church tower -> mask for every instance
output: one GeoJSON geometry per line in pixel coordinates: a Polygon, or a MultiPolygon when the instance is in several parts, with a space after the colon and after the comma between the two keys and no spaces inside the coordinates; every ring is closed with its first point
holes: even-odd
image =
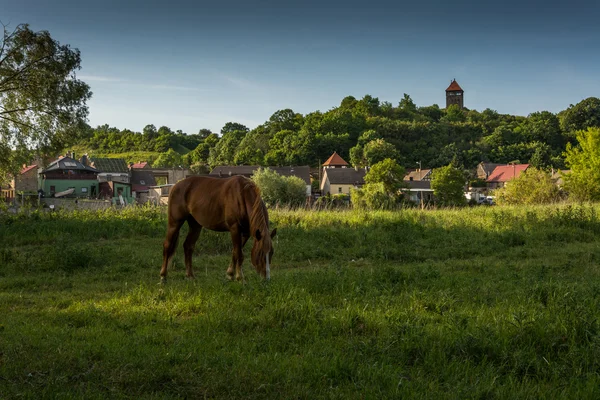
{"type": "Polygon", "coordinates": [[[461,110],[464,106],[464,92],[455,79],[454,79],[446,90],[446,108],[453,104],[457,104],[461,110]]]}

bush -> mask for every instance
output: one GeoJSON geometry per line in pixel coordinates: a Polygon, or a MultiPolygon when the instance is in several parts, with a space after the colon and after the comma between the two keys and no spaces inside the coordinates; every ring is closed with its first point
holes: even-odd
{"type": "Polygon", "coordinates": [[[562,195],[559,188],[554,184],[549,173],[533,168],[529,168],[517,178],[507,182],[505,187],[495,191],[496,199],[496,203],[500,205],[533,204],[545,204],[554,203],[562,200],[562,195]]]}
{"type": "Polygon", "coordinates": [[[252,180],[257,184],[261,191],[261,195],[263,199],[268,206],[279,205],[285,205],[293,207],[302,206],[306,199],[306,186],[303,180],[295,176],[285,177],[278,174],[274,171],[268,168],[264,169],[260,168],[253,174],[252,180]]]}

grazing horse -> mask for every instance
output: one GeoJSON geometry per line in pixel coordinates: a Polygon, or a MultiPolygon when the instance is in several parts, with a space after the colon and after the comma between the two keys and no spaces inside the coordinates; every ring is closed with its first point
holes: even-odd
{"type": "Polygon", "coordinates": [[[190,230],[183,244],[187,278],[194,278],[192,267],[192,256],[194,248],[203,227],[215,231],[224,232],[229,230],[233,244],[232,261],[227,271],[227,277],[232,281],[235,275],[236,280],[243,279],[242,265],[243,259],[243,247],[251,235],[254,239],[251,255],[251,261],[257,272],[266,280],[270,280],[270,261],[273,255],[272,239],[276,234],[276,229],[269,233],[269,222],[267,209],[261,198],[259,189],[251,180],[242,176],[235,176],[227,178],[219,178],[191,176],[175,184],[170,191],[168,206],[168,229],[163,251],[163,261],[161,271],[161,282],[166,282],[167,270],[176,249],[181,226],[187,221],[190,230]]]}

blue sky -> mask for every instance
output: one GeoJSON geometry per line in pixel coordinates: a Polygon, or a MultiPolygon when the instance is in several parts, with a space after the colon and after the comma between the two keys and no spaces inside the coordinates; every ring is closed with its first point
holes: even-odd
{"type": "Polygon", "coordinates": [[[551,1],[495,1],[434,0],[426,2],[374,1],[225,1],[150,1],[0,0],[0,21],[5,24],[29,23],[34,30],[47,30],[62,43],[78,48],[82,54],[82,68],[77,75],[90,85],[94,94],[89,104],[91,126],[103,124],[140,131],[149,123],[193,133],[204,127],[217,132],[228,121],[240,122],[254,129],[278,109],[289,108],[304,114],[337,106],[347,94],[359,98],[368,94],[397,105],[405,92],[420,106],[435,104],[445,107],[445,89],[454,77],[465,91],[465,107],[480,110],[491,108],[499,112],[521,115],[543,110],[557,112],[588,97],[600,95],[600,2],[575,0],[555,4],[551,1]]]}

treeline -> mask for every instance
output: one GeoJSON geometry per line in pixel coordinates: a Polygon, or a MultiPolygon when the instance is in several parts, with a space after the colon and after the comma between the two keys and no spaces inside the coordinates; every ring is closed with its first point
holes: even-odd
{"type": "Polygon", "coordinates": [[[188,134],[163,127],[146,126],[142,133],[101,126],[86,133],[81,144],[91,150],[106,153],[119,153],[144,150],[164,153],[154,162],[160,166],[183,165],[206,169],[218,165],[308,165],[315,166],[324,161],[335,151],[354,165],[372,165],[387,158],[392,158],[405,168],[414,168],[419,162],[423,167],[434,168],[456,163],[466,168],[472,168],[482,161],[501,163],[515,162],[528,163],[537,168],[564,168],[564,153],[567,143],[575,144],[575,131],[600,125],[600,98],[590,97],[557,114],[546,111],[536,112],[526,117],[501,114],[489,109],[481,112],[452,106],[442,110],[438,105],[418,107],[406,93],[397,106],[368,95],[359,100],[351,96],[344,98],[339,106],[325,112],[318,111],[303,115],[287,109],[277,111],[266,122],[252,130],[241,124],[228,122],[218,134],[202,128],[197,134],[188,134]]]}

